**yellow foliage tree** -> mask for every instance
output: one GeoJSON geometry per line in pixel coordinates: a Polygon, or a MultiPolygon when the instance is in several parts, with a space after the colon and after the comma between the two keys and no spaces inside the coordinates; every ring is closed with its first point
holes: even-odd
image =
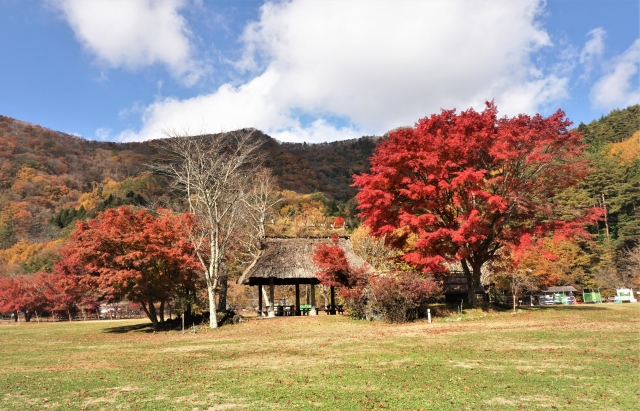
{"type": "Polygon", "coordinates": [[[103,180],[102,185],[102,193],[103,197],[107,197],[111,194],[115,196],[119,194],[121,190],[121,183],[117,182],[110,178],[107,178],[103,180]]]}
{"type": "Polygon", "coordinates": [[[14,265],[26,262],[30,258],[38,254],[41,250],[43,246],[41,243],[31,243],[25,239],[21,239],[11,247],[4,250],[0,250],[0,264],[5,265],[14,265]]]}
{"type": "Polygon", "coordinates": [[[37,172],[35,169],[27,166],[23,165],[20,170],[16,173],[16,177],[18,180],[27,181],[32,181],[32,179],[36,176],[37,172]]]}
{"type": "Polygon", "coordinates": [[[77,209],[83,206],[86,211],[92,211],[96,206],[97,202],[103,200],[98,191],[99,190],[95,190],[91,192],[84,193],[79,196],[77,209]]]}
{"type": "Polygon", "coordinates": [[[612,144],[609,150],[609,155],[614,157],[618,157],[622,162],[627,163],[631,163],[635,160],[640,158],[640,129],[632,135],[632,137],[624,141],[612,144]]]}
{"type": "Polygon", "coordinates": [[[368,227],[362,225],[354,230],[351,234],[350,239],[353,246],[353,251],[367,262],[379,272],[386,272],[396,270],[395,258],[399,253],[397,251],[385,246],[385,238],[383,237],[376,239],[371,235],[368,227]]]}

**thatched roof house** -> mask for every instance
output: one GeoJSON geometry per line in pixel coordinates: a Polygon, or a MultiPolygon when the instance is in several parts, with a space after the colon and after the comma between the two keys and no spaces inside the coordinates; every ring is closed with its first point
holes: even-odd
{"type": "MultiPolygon", "coordinates": [[[[309,284],[318,284],[316,273],[320,270],[311,258],[315,246],[322,243],[331,244],[332,238],[267,238],[262,241],[260,253],[252,264],[246,269],[238,280],[237,284],[254,285],[268,285],[273,277],[274,285],[309,284]]],[[[366,262],[354,253],[349,237],[340,237],[337,245],[342,248],[350,265],[355,268],[361,268],[366,262]]]]}

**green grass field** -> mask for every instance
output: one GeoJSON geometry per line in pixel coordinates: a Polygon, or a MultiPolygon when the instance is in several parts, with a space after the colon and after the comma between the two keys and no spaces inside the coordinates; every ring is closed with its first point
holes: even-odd
{"type": "Polygon", "coordinates": [[[211,331],[200,327],[197,334],[172,331],[153,333],[140,320],[8,325],[0,325],[0,410],[293,410],[370,410],[375,409],[422,410],[639,410],[640,304],[531,308],[518,313],[471,311],[460,317],[437,318],[432,325],[422,322],[399,325],[355,321],[341,316],[300,317],[256,320],[211,331]]]}

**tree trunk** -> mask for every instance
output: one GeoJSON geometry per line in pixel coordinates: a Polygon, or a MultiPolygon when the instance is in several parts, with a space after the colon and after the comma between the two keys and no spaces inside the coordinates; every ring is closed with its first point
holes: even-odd
{"type": "Polygon", "coordinates": [[[70,322],[72,321],[72,317],[69,310],[67,310],[68,317],[70,322]]]}
{"type": "Polygon", "coordinates": [[[30,322],[31,318],[31,316],[32,314],[27,311],[24,311],[23,314],[24,314],[25,322],[30,322]]]}
{"type": "Polygon", "coordinates": [[[210,328],[218,328],[217,319],[217,310],[215,296],[215,286],[212,284],[208,284],[209,309],[210,313],[210,328]]]}
{"type": "MultiPolygon", "coordinates": [[[[221,277],[220,273],[221,269],[219,262],[214,259],[214,252],[216,248],[212,246],[212,253],[211,257],[213,260],[209,263],[208,273],[206,273],[207,290],[209,302],[210,320],[210,328],[218,328],[217,316],[216,293],[216,289],[218,285],[218,281],[221,277]]],[[[217,239],[218,232],[215,233],[217,239]]]]}
{"type": "Polygon", "coordinates": [[[225,274],[221,275],[219,280],[220,284],[219,290],[218,303],[217,307],[222,311],[226,311],[227,305],[227,301],[226,303],[227,298],[228,284],[228,276],[225,272],[225,274]]]}
{"type": "Polygon", "coordinates": [[[18,322],[18,313],[19,315],[18,311],[15,311],[13,312],[14,316],[14,322],[18,322]]]}
{"type": "Polygon", "coordinates": [[[267,310],[268,311],[270,310],[271,304],[269,297],[266,290],[266,287],[261,287],[263,296],[267,310]]]}
{"type": "Polygon", "coordinates": [[[604,213],[604,220],[606,232],[607,245],[608,244],[610,243],[610,234],[609,229],[608,218],[607,205],[606,205],[604,192],[601,192],[602,200],[602,206],[604,213]]]}
{"type": "Polygon", "coordinates": [[[164,314],[165,301],[164,300],[160,302],[159,312],[160,324],[164,324],[165,321],[164,314]]]}
{"type": "Polygon", "coordinates": [[[465,259],[460,262],[462,263],[463,271],[467,280],[468,289],[468,293],[467,300],[470,306],[473,307],[477,306],[477,296],[476,291],[480,283],[481,271],[481,266],[475,264],[470,266],[465,259]]]}
{"type": "Polygon", "coordinates": [[[329,304],[329,299],[327,289],[327,287],[323,285],[320,285],[320,290],[324,301],[324,305],[325,309],[328,308],[329,304]]]}
{"type": "Polygon", "coordinates": [[[153,304],[153,301],[149,300],[149,304],[148,309],[144,302],[141,302],[142,307],[145,313],[152,323],[152,324],[155,330],[158,326],[158,322],[155,308],[153,304]]]}
{"type": "Polygon", "coordinates": [[[195,290],[188,290],[187,293],[188,299],[184,306],[183,313],[184,320],[188,322],[191,321],[192,317],[192,298],[195,294],[195,290]]]}

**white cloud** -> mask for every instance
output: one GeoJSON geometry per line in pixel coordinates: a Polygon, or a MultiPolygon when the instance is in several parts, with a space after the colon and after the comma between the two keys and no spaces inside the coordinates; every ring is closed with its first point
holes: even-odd
{"type": "Polygon", "coordinates": [[[530,57],[533,52],[551,44],[549,37],[536,21],[544,4],[541,0],[504,0],[482,1],[467,0],[417,1],[294,1],[288,2],[268,2],[262,6],[260,20],[247,26],[242,38],[245,44],[245,54],[235,67],[254,75],[252,79],[237,87],[226,84],[210,94],[183,100],[168,98],[159,100],[146,108],[141,131],[130,130],[120,135],[120,139],[146,139],[159,137],[158,130],[164,127],[179,127],[188,124],[206,124],[210,132],[246,127],[256,127],[282,140],[310,139],[321,141],[367,134],[379,134],[401,125],[411,125],[420,118],[445,108],[465,109],[471,106],[482,110],[485,99],[494,99],[503,114],[532,113],[566,95],[567,78],[545,74],[534,66],[530,57]],[[335,117],[346,118],[349,127],[334,127],[329,119],[335,117]],[[300,120],[299,113],[316,120],[305,124],[300,120]]]}
{"type": "Polygon", "coordinates": [[[507,107],[513,112],[531,112],[533,107],[539,107],[547,105],[551,102],[560,100],[568,97],[567,89],[568,83],[568,78],[564,77],[558,77],[554,74],[535,80],[526,82],[519,86],[514,86],[503,93],[502,98],[503,105],[507,107]]]}
{"type": "Polygon", "coordinates": [[[172,75],[189,85],[195,83],[202,73],[201,65],[193,58],[194,51],[189,40],[190,32],[185,19],[177,12],[185,3],[181,0],[51,0],[56,8],[60,10],[80,43],[102,63],[110,67],[123,67],[132,69],[160,63],[167,66],[172,75]]]}
{"type": "Polygon", "coordinates": [[[638,68],[640,64],[640,39],[637,39],[626,51],[615,57],[607,64],[607,68],[604,75],[595,83],[591,90],[590,97],[593,104],[597,107],[609,109],[623,107],[635,104],[640,104],[640,83],[638,75],[638,68]]]}
{"type": "Polygon", "coordinates": [[[595,64],[600,63],[603,55],[605,46],[604,43],[604,39],[606,36],[606,31],[601,28],[595,28],[587,34],[590,38],[585,44],[580,54],[579,60],[584,66],[584,73],[580,78],[584,80],[588,79],[593,69],[595,64]]]}
{"type": "Polygon", "coordinates": [[[104,127],[96,129],[95,134],[97,140],[100,141],[109,141],[111,137],[111,132],[113,131],[109,128],[104,127]]]}

